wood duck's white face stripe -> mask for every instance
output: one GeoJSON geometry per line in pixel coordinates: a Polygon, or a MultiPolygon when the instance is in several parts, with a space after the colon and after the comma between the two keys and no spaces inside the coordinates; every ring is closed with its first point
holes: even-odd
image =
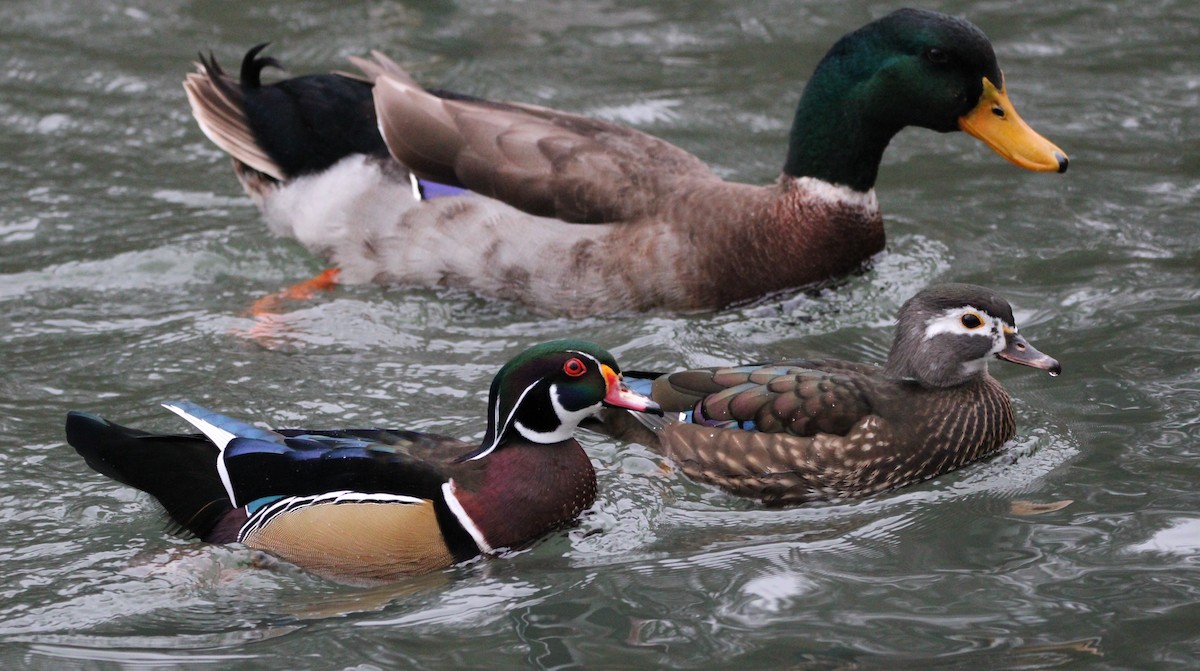
{"type": "Polygon", "coordinates": [[[273,519],[287,512],[315,505],[333,505],[343,503],[370,503],[412,505],[426,503],[425,499],[404,495],[380,493],[366,493],[347,490],[341,490],[317,495],[286,497],[263,507],[253,514],[239,532],[238,541],[243,541],[247,536],[264,527],[273,519]]]}
{"type": "Polygon", "coordinates": [[[924,337],[925,342],[939,335],[944,334],[977,336],[991,338],[994,342],[995,352],[1001,351],[1005,345],[1005,333],[1017,333],[1016,328],[1005,324],[1001,319],[994,317],[986,312],[968,305],[963,307],[948,309],[938,316],[927,321],[924,337]],[[980,325],[971,329],[963,323],[964,315],[973,314],[979,319],[980,325]]]}
{"type": "Polygon", "coordinates": [[[176,414],[195,427],[217,446],[219,450],[216,466],[219,477],[225,489],[231,505],[237,506],[238,502],[233,489],[224,460],[224,448],[238,436],[205,420],[195,416],[178,406],[166,402],[162,406],[176,414]]]}
{"type": "MultiPolygon", "coordinates": [[[[532,430],[517,422],[515,427],[520,434],[531,441],[542,443],[553,443],[570,438],[580,421],[598,411],[600,405],[574,413],[567,411],[560,404],[554,387],[551,387],[551,402],[560,421],[560,429],[554,432],[540,433],[532,430]],[[565,437],[561,437],[563,426],[569,426],[570,430],[566,432],[565,437]]],[[[497,428],[493,442],[487,449],[472,457],[468,460],[477,460],[485,457],[495,450],[510,424],[514,423],[515,414],[528,394],[541,380],[541,378],[526,387],[521,393],[503,424],[499,423],[500,403],[496,404],[494,421],[497,428]]],[[[567,351],[590,359],[599,369],[601,364],[593,355],[577,350],[567,350],[567,351]]]]}
{"type": "Polygon", "coordinates": [[[575,430],[582,421],[598,412],[602,406],[601,401],[595,404],[576,411],[567,410],[560,402],[558,392],[558,385],[552,385],[549,390],[551,404],[559,421],[559,425],[555,430],[547,432],[539,432],[525,426],[519,421],[514,423],[514,428],[524,437],[533,442],[543,444],[550,444],[563,441],[572,438],[575,430]]]}
{"type": "Polygon", "coordinates": [[[482,531],[469,516],[455,495],[455,484],[452,478],[442,485],[443,496],[449,508],[459,522],[472,538],[482,554],[495,554],[495,550],[488,542],[482,531]]]}
{"type": "Polygon", "coordinates": [[[500,403],[496,402],[494,424],[497,428],[492,443],[487,449],[467,460],[477,460],[485,457],[495,450],[519,408],[525,397],[540,381],[540,379],[525,388],[521,393],[503,424],[499,424],[500,403]]]}
{"type": "MultiPolygon", "coordinates": [[[[529,428],[517,421],[514,426],[521,435],[530,441],[543,444],[550,444],[563,441],[572,438],[575,430],[582,421],[598,412],[602,406],[602,401],[577,411],[569,411],[560,403],[557,385],[552,385],[549,390],[551,404],[559,421],[559,425],[556,430],[548,432],[539,432],[529,428]]],[[[601,370],[602,363],[590,354],[577,350],[565,350],[588,359],[594,363],[597,370],[601,370]]]]}

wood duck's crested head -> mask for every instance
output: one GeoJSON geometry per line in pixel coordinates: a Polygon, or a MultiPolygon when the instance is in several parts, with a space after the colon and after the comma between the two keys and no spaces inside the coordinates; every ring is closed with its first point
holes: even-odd
{"type": "Polygon", "coordinates": [[[542,444],[552,444],[571,439],[580,422],[598,413],[603,406],[663,414],[656,402],[630,390],[624,385],[618,364],[611,354],[596,344],[580,340],[558,340],[540,344],[530,348],[508,362],[493,379],[489,395],[488,428],[481,445],[477,450],[461,457],[460,461],[475,460],[486,456],[510,440],[522,440],[542,444]]]}
{"type": "Polygon", "coordinates": [[[945,284],[927,288],[908,300],[900,309],[893,343],[885,370],[890,377],[916,382],[927,388],[945,388],[963,384],[986,374],[988,360],[995,358],[1048,371],[1052,376],[1062,373],[1058,361],[1040,352],[1018,334],[1011,307],[1003,297],[988,288],[967,284],[945,284]]]}

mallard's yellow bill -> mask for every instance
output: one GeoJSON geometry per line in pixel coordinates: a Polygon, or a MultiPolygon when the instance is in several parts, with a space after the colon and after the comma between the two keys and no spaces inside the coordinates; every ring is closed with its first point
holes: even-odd
{"type": "Polygon", "coordinates": [[[1003,88],[998,89],[985,77],[983,81],[983,92],[976,107],[959,119],[959,128],[983,142],[996,152],[1017,166],[1033,171],[1050,172],[1066,172],[1070,160],[1062,150],[1029,127],[1018,115],[1003,88]]]}

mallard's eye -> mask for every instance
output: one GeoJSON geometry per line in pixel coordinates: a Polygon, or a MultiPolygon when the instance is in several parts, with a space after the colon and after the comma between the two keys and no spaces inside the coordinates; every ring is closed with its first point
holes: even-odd
{"type": "Polygon", "coordinates": [[[926,50],[924,54],[925,58],[932,63],[937,64],[946,64],[949,60],[949,55],[941,49],[933,47],[926,50]]]}
{"type": "Polygon", "coordinates": [[[564,363],[563,369],[566,374],[572,377],[578,377],[586,373],[587,369],[584,363],[578,358],[572,358],[564,363]]]}
{"type": "Polygon", "coordinates": [[[979,328],[984,324],[982,320],[976,313],[965,313],[960,319],[961,324],[966,328],[971,330],[979,328]]]}

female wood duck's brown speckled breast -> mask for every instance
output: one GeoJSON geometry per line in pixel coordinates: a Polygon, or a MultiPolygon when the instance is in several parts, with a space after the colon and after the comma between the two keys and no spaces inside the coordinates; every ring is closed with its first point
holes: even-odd
{"type": "Polygon", "coordinates": [[[580,421],[606,406],[656,412],[654,403],[625,389],[615,360],[605,350],[584,341],[564,340],[536,345],[513,359],[494,378],[489,395],[488,430],[478,447],[451,438],[421,433],[373,429],[321,431],[261,429],[185,402],[163,404],[203,432],[197,435],[158,435],[123,427],[86,413],[69,413],[66,428],[68,441],[98,472],[155,496],[178,528],[211,543],[240,542],[321,574],[351,582],[373,582],[432,571],[466,560],[518,548],[568,524],[593,503],[597,489],[592,464],[573,435],[580,421]]]}
{"type": "MultiPolygon", "coordinates": [[[[1055,376],[1062,370],[1057,361],[1037,351],[1018,333],[1007,301],[988,289],[971,285],[942,285],[929,288],[906,302],[900,312],[894,341],[886,367],[832,360],[808,360],[678,372],[654,378],[649,394],[667,410],[667,417],[644,422],[653,433],[641,435],[679,465],[688,476],[773,505],[865,496],[933,477],[997,452],[1014,434],[1015,423],[1009,395],[987,371],[987,362],[995,358],[1050,371],[1055,376]]],[[[608,422],[612,431],[620,433],[622,421],[615,415],[608,422]]]]}
{"type": "Polygon", "coordinates": [[[969,133],[1021,168],[1062,172],[1069,165],[1064,153],[1027,126],[1012,107],[990,41],[968,21],[924,10],[899,10],[842,37],[815,68],[797,108],[780,177],[763,187],[723,182],[696,156],[664,141],[614,123],[526,104],[497,102],[420,87],[400,65],[375,52],[373,60],[351,59],[367,76],[311,75],[263,85],[262,69],[278,64],[252,48],[242,63],[240,81],[226,75],[210,56],[184,83],[194,115],[204,133],[233,157],[239,178],[275,233],[293,237],[340,268],[339,281],[459,287],[524,303],[542,311],[573,314],[655,309],[710,309],[852,272],[884,248],[884,230],[873,187],[884,151],[894,135],[907,126],[969,133]]]}

